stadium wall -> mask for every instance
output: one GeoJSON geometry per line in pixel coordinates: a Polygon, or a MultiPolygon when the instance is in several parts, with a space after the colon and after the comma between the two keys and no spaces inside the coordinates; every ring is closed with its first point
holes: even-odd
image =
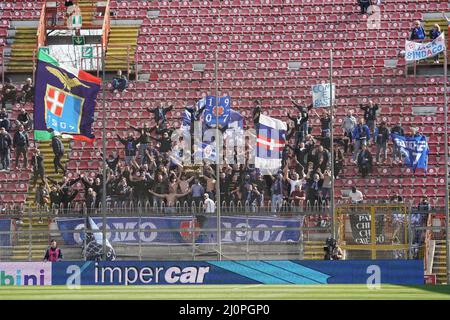
{"type": "Polygon", "coordinates": [[[143,285],[236,284],[376,284],[420,285],[424,283],[423,261],[419,260],[330,261],[258,260],[237,260],[235,261],[181,261],[177,262],[133,261],[108,262],[72,261],[52,263],[38,262],[16,262],[0,263],[0,286],[15,286],[28,285],[32,286],[55,285],[66,285],[70,286],[85,285],[143,285]]]}

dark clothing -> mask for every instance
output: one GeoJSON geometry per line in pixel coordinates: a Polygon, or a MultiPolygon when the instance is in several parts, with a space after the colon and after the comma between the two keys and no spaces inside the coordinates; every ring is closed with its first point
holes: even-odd
{"type": "Polygon", "coordinates": [[[159,142],[160,143],[160,147],[159,152],[163,153],[166,152],[170,152],[171,150],[172,144],[172,140],[170,137],[166,138],[162,138],[160,139],[152,137],[150,138],[152,139],[159,142]]]}
{"type": "Polygon", "coordinates": [[[12,140],[10,135],[6,132],[3,134],[0,133],[0,151],[3,151],[11,149],[12,144],[12,140]]]}
{"type": "Polygon", "coordinates": [[[366,177],[368,174],[372,169],[372,157],[371,153],[367,150],[365,151],[361,151],[358,156],[358,160],[357,161],[359,169],[362,175],[362,177],[366,177]]]}
{"type": "Polygon", "coordinates": [[[16,102],[17,91],[15,86],[13,84],[9,83],[5,83],[4,87],[3,85],[2,96],[2,101],[1,99],[2,104],[2,108],[5,108],[6,106],[6,102],[9,101],[13,104],[17,103],[16,102]]]}
{"type": "Polygon", "coordinates": [[[20,98],[19,98],[22,103],[31,102],[34,100],[34,86],[28,84],[24,84],[22,87],[21,92],[20,98]]]}
{"type": "Polygon", "coordinates": [[[375,121],[376,119],[377,114],[376,113],[379,108],[379,106],[380,105],[376,104],[371,107],[370,106],[366,106],[360,105],[360,109],[364,111],[364,119],[366,122],[367,123],[370,121],[375,121]]]}
{"type": "Polygon", "coordinates": [[[166,120],[166,114],[172,110],[173,108],[172,104],[170,107],[164,108],[159,107],[152,109],[148,108],[147,110],[154,115],[154,118],[157,124],[161,123],[159,122],[164,123],[166,120]]]}
{"type": "Polygon", "coordinates": [[[391,130],[391,133],[394,133],[401,136],[404,136],[404,129],[399,125],[394,126],[391,130]]]}
{"type": "Polygon", "coordinates": [[[62,157],[64,154],[64,146],[62,142],[58,137],[54,136],[52,139],[52,148],[55,155],[55,156],[58,155],[62,157]]]}
{"type": "Polygon", "coordinates": [[[360,10],[361,8],[361,14],[364,14],[368,12],[368,8],[370,7],[370,0],[359,0],[360,10]]]}
{"type": "Polygon", "coordinates": [[[379,126],[379,127],[376,128],[374,136],[375,142],[379,145],[385,145],[389,140],[390,135],[389,130],[388,128],[379,126]]]}
{"type": "Polygon", "coordinates": [[[35,185],[39,177],[40,177],[42,182],[45,184],[45,179],[44,181],[45,176],[44,163],[44,159],[42,155],[35,155],[37,154],[33,155],[31,160],[32,164],[33,172],[33,185],[35,185]]]}
{"type": "Polygon", "coordinates": [[[48,248],[45,254],[44,260],[46,261],[55,262],[64,258],[63,257],[62,250],[59,248],[55,248],[51,247],[49,248],[48,248]]]}
{"type": "Polygon", "coordinates": [[[430,29],[429,35],[430,39],[434,40],[434,39],[438,38],[441,34],[442,33],[438,30],[432,29],[431,31],[430,29]]]}
{"type": "Polygon", "coordinates": [[[14,136],[13,141],[13,147],[15,148],[19,147],[28,148],[29,146],[29,140],[28,135],[25,131],[19,132],[21,131],[17,131],[14,136]]]}
{"type": "Polygon", "coordinates": [[[112,81],[112,90],[116,90],[123,91],[127,88],[128,84],[128,78],[127,80],[126,76],[123,75],[121,76],[115,76],[112,81]]]}
{"type": "Polygon", "coordinates": [[[126,140],[121,138],[118,134],[117,136],[119,140],[125,147],[125,156],[130,156],[132,157],[136,156],[137,144],[139,144],[139,140],[138,140],[133,137],[128,137],[126,140]]]}

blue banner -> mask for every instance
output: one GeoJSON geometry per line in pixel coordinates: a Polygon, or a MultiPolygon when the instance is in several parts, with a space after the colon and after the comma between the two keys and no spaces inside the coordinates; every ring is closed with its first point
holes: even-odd
{"type": "Polygon", "coordinates": [[[371,285],[378,284],[420,285],[424,283],[423,260],[327,261],[255,260],[244,261],[147,261],[83,262],[76,261],[52,263],[52,285],[159,285],[182,284],[367,284],[371,285]]]}
{"type": "Polygon", "coordinates": [[[7,246],[5,247],[11,246],[11,239],[12,223],[11,219],[0,219],[0,246],[7,246]]]}
{"type": "Polygon", "coordinates": [[[404,161],[405,165],[413,169],[414,172],[418,168],[425,169],[423,170],[427,171],[429,149],[427,141],[426,136],[421,135],[417,136],[401,136],[393,133],[391,136],[394,142],[400,149],[400,151],[404,157],[404,161]]]}
{"type": "MultiPolygon", "coordinates": [[[[201,233],[188,231],[192,227],[199,227],[198,221],[192,216],[183,217],[107,217],[107,239],[112,243],[123,243],[134,244],[143,243],[166,244],[177,244],[190,243],[194,241],[203,243],[208,242],[217,243],[217,235],[215,231],[209,231],[201,233]],[[144,231],[138,232],[139,227],[144,231]],[[163,229],[167,231],[159,231],[163,229]]],[[[222,224],[222,242],[226,243],[243,242],[257,243],[274,242],[299,242],[301,235],[300,229],[303,219],[295,218],[272,218],[250,217],[231,216],[221,218],[222,224]],[[262,229],[245,232],[246,227],[262,229]],[[263,230],[276,227],[284,229],[280,230],[263,230]],[[228,230],[236,227],[239,230],[228,230]]],[[[56,218],[57,224],[66,245],[82,244],[84,237],[84,226],[85,220],[81,218],[56,218]]],[[[207,229],[217,229],[217,217],[208,217],[202,228],[207,229]]],[[[93,218],[94,222],[102,229],[103,218],[93,218]]]]}
{"type": "MultiPolygon", "coordinates": [[[[231,99],[229,96],[219,97],[218,106],[218,114],[219,126],[223,127],[227,126],[230,120],[231,104],[231,99]]],[[[205,98],[206,106],[204,114],[204,119],[207,126],[211,126],[215,127],[216,123],[216,96],[207,96],[205,98]]]]}

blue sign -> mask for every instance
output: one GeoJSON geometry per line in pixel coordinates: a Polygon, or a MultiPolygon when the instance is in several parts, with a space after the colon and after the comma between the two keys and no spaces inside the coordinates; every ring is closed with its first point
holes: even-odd
{"type": "Polygon", "coordinates": [[[12,224],[10,219],[0,219],[0,246],[4,246],[7,247],[11,245],[11,224],[12,224]]]}
{"type": "MultiPolygon", "coordinates": [[[[231,99],[229,96],[219,97],[218,106],[218,115],[219,125],[223,127],[227,126],[229,122],[230,118],[231,106],[231,99]]],[[[206,125],[215,127],[216,123],[216,96],[206,96],[205,99],[206,106],[204,114],[204,118],[206,125]]]]}
{"type": "MultiPolygon", "coordinates": [[[[203,243],[208,242],[217,243],[217,234],[213,231],[203,233],[190,231],[189,229],[200,227],[197,221],[193,216],[175,217],[107,217],[107,239],[112,243],[140,243],[169,244],[190,243],[194,241],[203,243]],[[175,231],[158,231],[163,229],[175,231]],[[139,226],[142,231],[138,232],[139,226]]],[[[257,243],[276,242],[300,242],[301,235],[302,218],[270,218],[254,217],[229,216],[221,218],[222,226],[222,242],[226,243],[243,242],[257,243]],[[258,230],[245,231],[246,226],[258,230]],[[279,228],[273,231],[267,229],[279,228]]],[[[82,245],[84,237],[84,228],[85,218],[56,218],[57,224],[66,245],[82,245]]],[[[202,229],[217,229],[217,217],[208,217],[202,229]]],[[[103,218],[93,218],[94,222],[102,229],[103,218]]]]}
{"type": "Polygon", "coordinates": [[[81,261],[52,263],[52,285],[160,285],[183,284],[374,284],[374,278],[380,284],[422,285],[424,280],[423,260],[384,260],[362,261],[328,261],[254,260],[252,261],[153,261],[125,261],[103,262],[81,261]]]}

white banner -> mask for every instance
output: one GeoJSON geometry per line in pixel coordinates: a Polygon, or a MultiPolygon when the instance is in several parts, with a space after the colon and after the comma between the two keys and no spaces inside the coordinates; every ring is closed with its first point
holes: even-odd
{"type": "Polygon", "coordinates": [[[406,61],[416,61],[432,57],[444,51],[445,49],[445,38],[442,32],[441,35],[437,38],[431,42],[425,43],[419,43],[411,41],[406,41],[405,48],[405,57],[406,61]]]}
{"type": "Polygon", "coordinates": [[[0,262],[0,287],[7,286],[35,286],[52,285],[52,263],[48,262],[0,262]]]}
{"type": "MultiPolygon", "coordinates": [[[[312,92],[313,106],[314,108],[327,107],[331,107],[330,102],[330,85],[331,84],[328,83],[324,84],[319,84],[312,86],[312,92]]],[[[333,103],[335,100],[335,92],[336,86],[334,83],[332,86],[332,97],[333,103]]]]}

